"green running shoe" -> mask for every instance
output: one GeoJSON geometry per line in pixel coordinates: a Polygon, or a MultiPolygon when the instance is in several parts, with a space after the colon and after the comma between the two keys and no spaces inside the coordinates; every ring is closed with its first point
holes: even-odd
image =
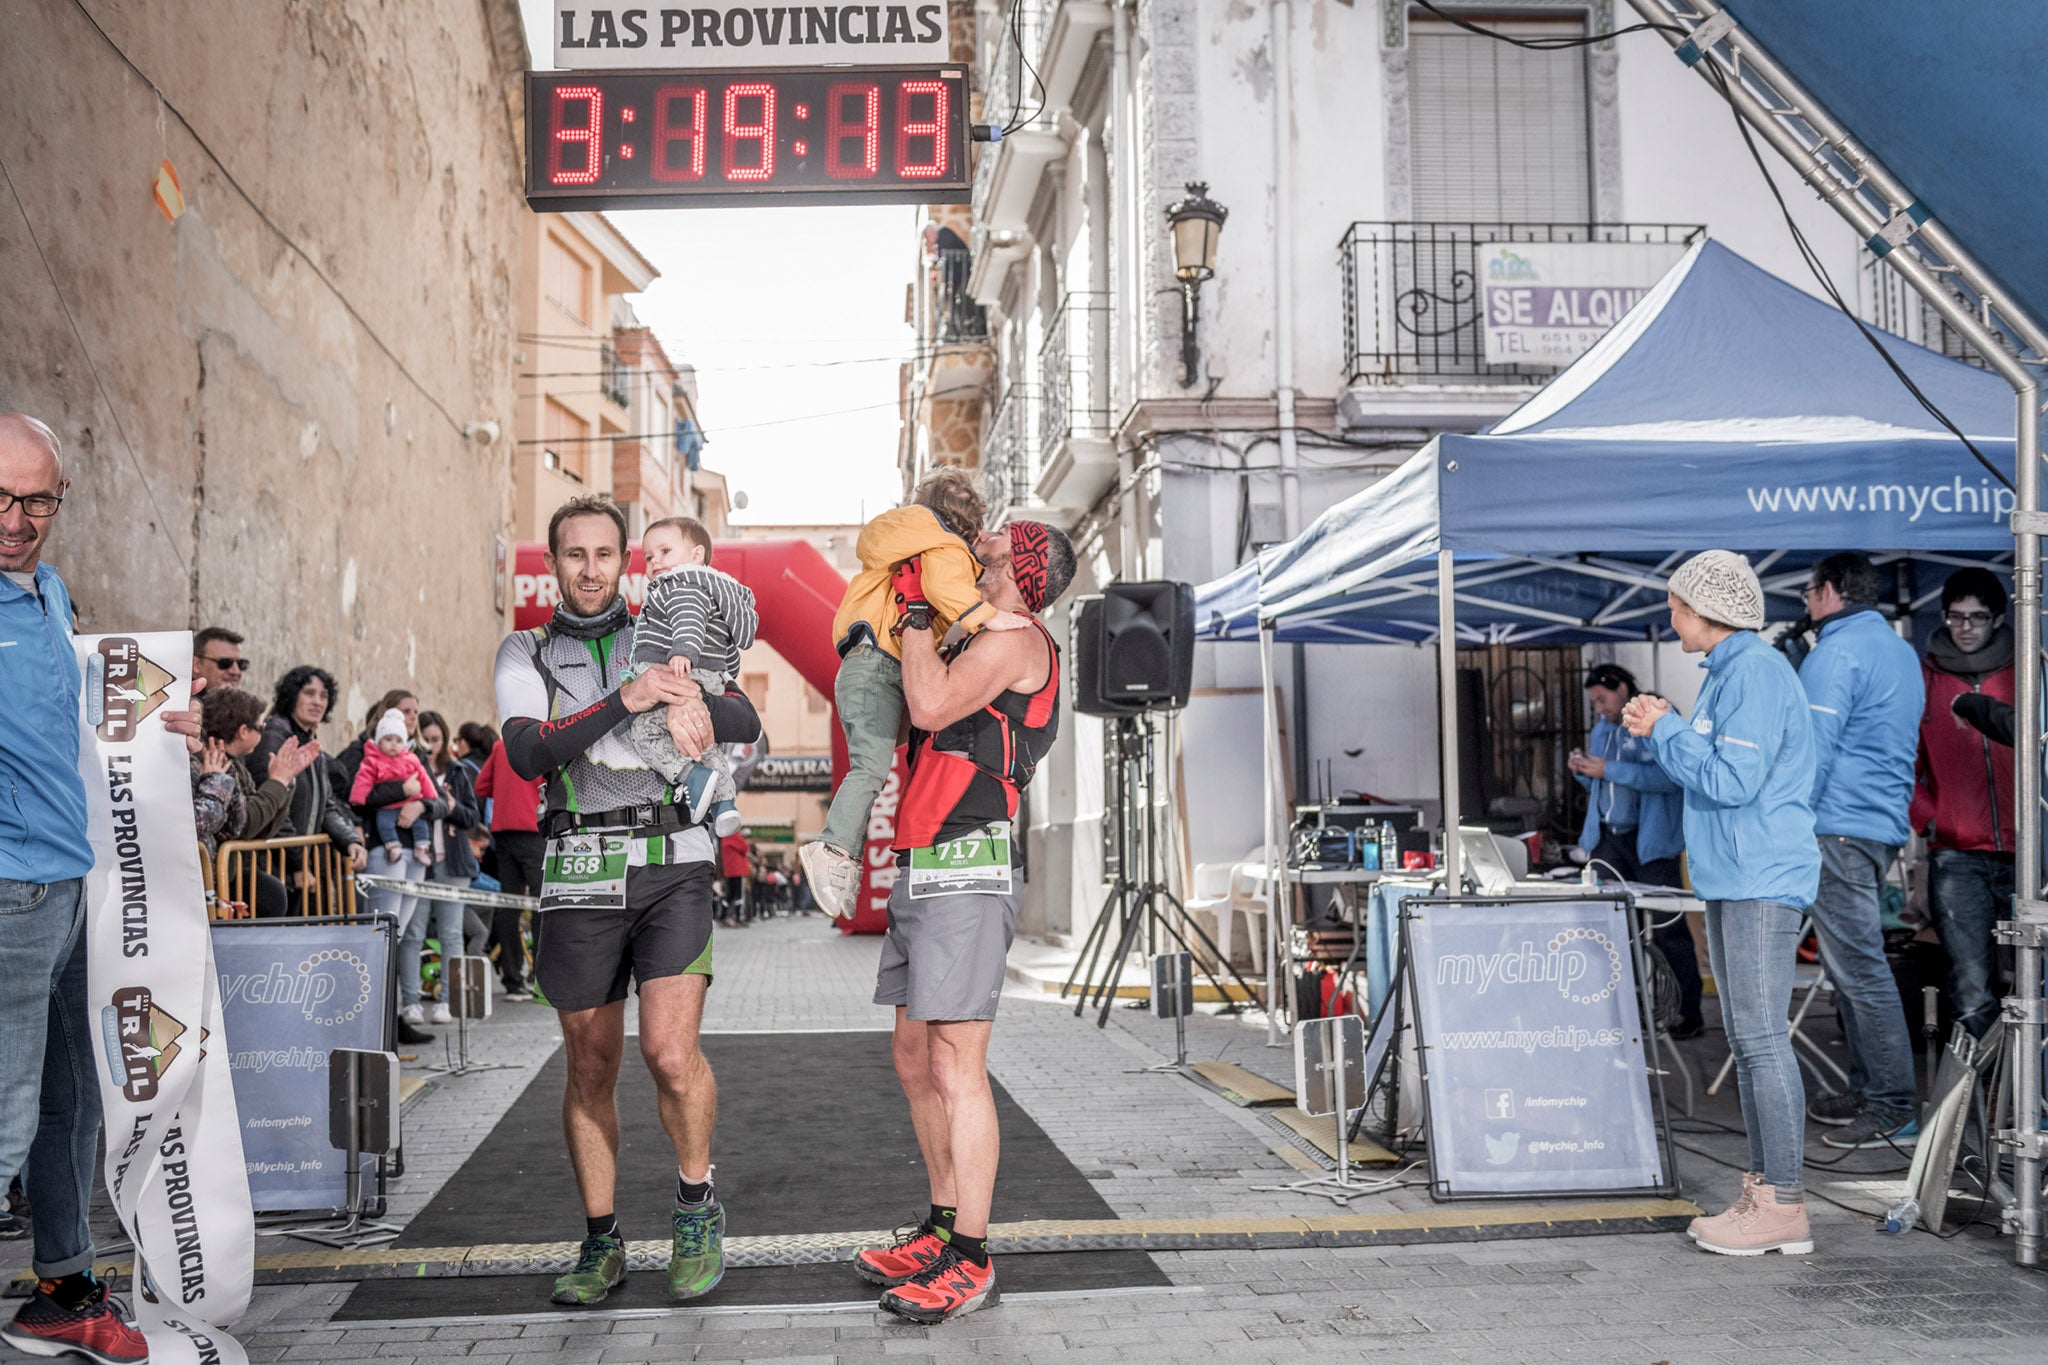
{"type": "Polygon", "coordinates": [[[575,1306],[590,1306],[601,1302],[626,1278],[627,1264],[626,1248],[621,1236],[590,1236],[582,1242],[577,1263],[574,1269],[556,1280],[551,1297],[554,1303],[575,1306]]]}
{"type": "Polygon", "coordinates": [[[724,1210],[714,1197],[701,1206],[675,1208],[672,1258],[668,1272],[668,1291],[671,1298],[681,1300],[696,1298],[708,1293],[721,1281],[725,1268],[723,1253],[724,1210]]]}

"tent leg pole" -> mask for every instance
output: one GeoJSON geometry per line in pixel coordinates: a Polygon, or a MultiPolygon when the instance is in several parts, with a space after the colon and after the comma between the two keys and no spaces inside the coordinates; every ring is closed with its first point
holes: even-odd
{"type": "Polygon", "coordinates": [[[2005,1015],[2013,1030],[2014,1121],[2015,1259],[2021,1266],[2038,1264],[2043,1226],[2040,1110],[2042,1081],[2042,934],[2048,931],[2048,916],[2041,909],[2042,630],[2040,508],[2040,391],[2030,384],[2017,393],[2016,489],[2014,594],[2017,827],[2015,917],[2024,936],[2016,946],[2014,997],[2005,1001],[2005,1015]]]}
{"type": "Polygon", "coordinates": [[[1286,826],[1276,820],[1277,709],[1273,696],[1273,625],[1261,621],[1259,638],[1262,674],[1261,711],[1263,786],[1262,822],[1265,834],[1266,887],[1268,896],[1267,933],[1267,1046],[1280,1047],[1279,1020],[1282,947],[1286,940],[1281,918],[1284,914],[1291,923],[1292,900],[1280,878],[1284,863],[1280,844],[1286,826]]]}
{"type": "Polygon", "coordinates": [[[1460,825],[1459,790],[1460,779],[1454,565],[1451,550],[1438,551],[1439,663],[1441,766],[1441,786],[1444,835],[1444,865],[1446,894],[1457,895],[1461,886],[1458,830],[1460,825]]]}

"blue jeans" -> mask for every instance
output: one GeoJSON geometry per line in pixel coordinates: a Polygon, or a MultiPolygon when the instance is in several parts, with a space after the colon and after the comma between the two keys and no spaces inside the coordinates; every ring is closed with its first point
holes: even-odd
{"type": "Polygon", "coordinates": [[[1804,1087],[1789,1034],[1788,1015],[1794,979],[1795,956],[1804,916],[1798,907],[1770,901],[1708,901],[1704,920],[1710,958],[1717,983],[1724,1028],[1735,1061],[1739,1096],[1749,1147],[1749,1167],[1783,1196],[1797,1197],[1802,1189],[1805,1110],[1804,1087]]]}
{"type": "Polygon", "coordinates": [[[397,823],[401,806],[387,806],[377,810],[374,815],[377,839],[380,845],[396,844],[418,848],[431,847],[432,821],[423,817],[415,820],[410,828],[401,829],[397,823]]]}
{"type": "Polygon", "coordinates": [[[1974,1037],[1981,1037],[1999,1014],[1997,965],[1998,951],[1992,935],[1996,920],[2012,918],[2016,868],[2011,854],[1936,848],[1930,854],[1929,906],[1949,963],[1950,1008],[1974,1037]]]}
{"type": "MultiPolygon", "coordinates": [[[[465,937],[464,908],[460,902],[448,900],[428,900],[423,895],[400,937],[398,967],[401,1004],[407,1007],[418,1005],[422,1002],[421,961],[425,941],[430,933],[439,940],[446,980],[446,959],[463,954],[465,937]]],[[[468,886],[468,878],[443,878],[436,875],[429,877],[426,886],[430,888],[437,883],[468,886]]],[[[448,1000],[445,988],[441,999],[448,1000]]]]}
{"type": "Polygon", "coordinates": [[[92,1263],[92,1245],[87,1217],[93,1189],[101,1111],[94,1037],[89,1021],[83,879],[39,885],[0,878],[0,1190],[20,1172],[33,1207],[34,1271],[44,1279],[74,1273],[92,1263]]]}
{"type": "Polygon", "coordinates": [[[1817,837],[1822,863],[1818,892],[1811,914],[1851,1055],[1848,1086],[1876,1116],[1903,1123],[1914,1116],[1917,1097],[1912,1040],[1895,979],[1885,955],[1881,916],[1885,873],[1898,853],[1897,847],[1857,836],[1826,834],[1817,837]]]}

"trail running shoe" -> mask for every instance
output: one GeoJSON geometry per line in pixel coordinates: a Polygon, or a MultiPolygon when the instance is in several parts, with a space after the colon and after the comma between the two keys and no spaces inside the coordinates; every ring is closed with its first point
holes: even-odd
{"type": "Polygon", "coordinates": [[[1823,1145],[1836,1150],[1909,1150],[1917,1144],[1920,1129],[1917,1120],[1908,1116],[1887,1116],[1866,1109],[1851,1122],[1821,1136],[1823,1145]]]}
{"type": "Polygon", "coordinates": [[[949,1244],[931,1266],[901,1285],[890,1289],[881,1296],[880,1307],[922,1325],[934,1325],[1000,1302],[992,1260],[988,1266],[975,1266],[949,1244]]]}
{"type": "Polygon", "coordinates": [[[74,1355],[106,1365],[146,1361],[149,1353],[143,1336],[123,1320],[109,1299],[108,1286],[100,1284],[97,1297],[83,1308],[74,1311],[61,1306],[45,1292],[46,1280],[4,1328],[0,1328],[0,1339],[24,1354],[46,1357],[74,1355]]]}
{"type": "Polygon", "coordinates": [[[1838,1127],[1848,1125],[1864,1112],[1864,1102],[1861,1096],[1842,1092],[1831,1092],[1820,1096],[1811,1101],[1807,1108],[1807,1117],[1814,1122],[1831,1127],[1838,1127]]]}
{"type": "Polygon", "coordinates": [[[679,1300],[693,1299],[708,1293],[720,1282],[725,1270],[723,1251],[724,1211],[715,1196],[702,1205],[675,1207],[671,1263],[668,1270],[668,1291],[671,1298],[679,1300]]]}
{"type": "Polygon", "coordinates": [[[577,1263],[574,1269],[556,1280],[551,1298],[554,1303],[575,1306],[590,1306],[602,1302],[627,1276],[627,1258],[623,1239],[616,1235],[588,1237],[582,1242],[577,1263]]]}
{"type": "Polygon", "coordinates": [[[855,1270],[868,1282],[884,1288],[891,1288],[905,1283],[938,1261],[946,1246],[927,1219],[903,1225],[896,1230],[894,1242],[890,1247],[865,1249],[854,1258],[855,1270]]]}

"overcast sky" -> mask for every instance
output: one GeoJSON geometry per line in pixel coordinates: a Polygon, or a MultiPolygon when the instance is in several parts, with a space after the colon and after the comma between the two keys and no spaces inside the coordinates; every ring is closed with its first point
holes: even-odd
{"type": "MultiPolygon", "coordinates": [[[[708,466],[722,472],[750,504],[735,520],[756,523],[856,522],[901,496],[896,468],[898,363],[915,345],[903,318],[905,290],[916,268],[920,214],[910,206],[891,207],[710,209],[607,213],[629,240],[661,271],[661,278],[631,302],[674,359],[698,366],[708,466]]],[[[552,67],[552,0],[521,0],[533,62],[540,70],[552,67]]]]}

